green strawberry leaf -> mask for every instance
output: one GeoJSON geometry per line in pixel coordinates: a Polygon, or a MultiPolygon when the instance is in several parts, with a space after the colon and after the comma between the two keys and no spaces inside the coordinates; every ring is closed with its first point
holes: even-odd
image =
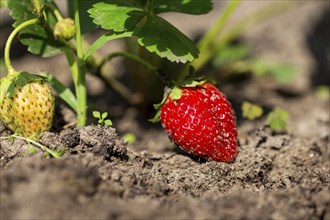
{"type": "Polygon", "coordinates": [[[68,87],[64,85],[57,79],[52,75],[46,72],[42,72],[41,75],[44,76],[46,81],[50,83],[57,93],[61,99],[65,101],[73,110],[77,112],[77,101],[76,97],[68,87]]]}
{"type": "MultiPolygon", "coordinates": [[[[81,27],[81,33],[84,34],[92,31],[97,28],[97,25],[95,25],[87,12],[92,6],[100,1],[101,0],[89,0],[85,1],[79,1],[78,7],[81,27]]],[[[69,13],[69,17],[74,18],[74,1],[70,0],[68,0],[67,3],[69,13]]]]}
{"type": "Polygon", "coordinates": [[[90,46],[86,52],[85,56],[85,60],[95,52],[96,50],[100,48],[109,41],[115,39],[126,37],[130,37],[132,36],[132,32],[116,32],[110,31],[110,32],[100,37],[90,46]]]}
{"type": "Polygon", "coordinates": [[[263,114],[263,110],[262,107],[259,106],[251,103],[247,101],[244,101],[241,106],[242,114],[243,117],[248,119],[251,120],[258,118],[263,114]]]}
{"type": "MultiPolygon", "coordinates": [[[[49,10],[45,10],[45,14],[47,17],[47,25],[44,21],[39,24],[30,25],[22,30],[19,35],[19,39],[24,45],[28,46],[28,51],[36,55],[39,55],[43,57],[48,57],[53,56],[61,52],[62,44],[54,38],[53,33],[49,29],[55,25],[56,21],[55,17],[49,10]]],[[[8,0],[7,4],[10,11],[10,15],[16,20],[13,27],[16,27],[27,20],[31,19],[40,18],[38,13],[34,8],[33,1],[26,1],[8,0]]]]}
{"type": "Polygon", "coordinates": [[[11,0],[7,0],[7,5],[10,10],[10,15],[16,20],[14,24],[14,27],[18,26],[18,25],[27,20],[32,19],[40,17],[34,9],[33,1],[23,1],[11,0]]]}
{"type": "Polygon", "coordinates": [[[138,43],[142,46],[147,47],[145,48],[151,52],[154,52],[162,58],[166,58],[172,62],[180,62],[184,63],[188,61],[191,61],[198,57],[199,52],[197,48],[192,41],[177,29],[161,17],[155,16],[150,16],[142,27],[138,27],[134,30],[133,35],[138,37],[138,43]]]}
{"type": "Polygon", "coordinates": [[[212,10],[212,4],[211,0],[153,0],[151,4],[152,4],[153,12],[156,14],[167,12],[178,12],[188,14],[196,15],[205,14],[212,10]]]}
{"type": "Polygon", "coordinates": [[[117,37],[137,36],[139,44],[151,52],[154,52],[162,58],[166,58],[173,62],[173,61],[185,63],[185,62],[190,61],[198,57],[199,51],[192,41],[172,25],[162,18],[157,16],[150,12],[146,12],[144,8],[132,1],[126,0],[111,0],[109,4],[103,2],[95,4],[88,12],[93,19],[93,22],[105,29],[112,31],[112,33],[93,44],[93,49],[90,49],[87,54],[88,56],[98,48],[104,45],[107,41],[112,40],[112,34],[119,34],[117,37]]]}
{"type": "Polygon", "coordinates": [[[112,30],[115,32],[131,31],[142,19],[145,15],[144,11],[140,8],[129,1],[121,0],[112,0],[110,4],[109,3],[101,2],[96,4],[90,9],[88,11],[93,19],[93,22],[98,25],[107,30],[112,30]]]}
{"type": "Polygon", "coordinates": [[[277,132],[281,132],[285,130],[286,129],[287,121],[289,116],[289,112],[285,110],[278,107],[277,107],[269,113],[267,117],[266,124],[268,124],[273,131],[277,132]]]}

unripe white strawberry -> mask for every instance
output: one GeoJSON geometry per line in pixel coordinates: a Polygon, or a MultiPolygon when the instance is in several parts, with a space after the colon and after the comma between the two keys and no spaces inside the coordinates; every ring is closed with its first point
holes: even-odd
{"type": "Polygon", "coordinates": [[[10,75],[0,80],[0,119],[12,132],[16,132],[23,137],[31,137],[37,140],[40,139],[41,135],[51,127],[54,113],[54,98],[50,86],[46,83],[42,77],[24,72],[10,75]]]}

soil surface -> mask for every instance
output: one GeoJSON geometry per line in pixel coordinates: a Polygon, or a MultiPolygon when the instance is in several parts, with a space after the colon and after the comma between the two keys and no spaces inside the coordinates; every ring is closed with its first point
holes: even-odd
{"type": "MultiPolygon", "coordinates": [[[[118,95],[99,81],[99,86],[89,84],[93,104],[100,110],[108,111],[114,122],[114,127],[103,127],[94,123],[79,129],[69,125],[75,120],[74,113],[58,100],[54,129],[45,133],[39,142],[55,150],[66,148],[65,154],[59,159],[44,158],[42,150],[32,155],[27,153],[29,144],[16,138],[12,141],[0,139],[0,200],[0,219],[7,219],[325,219],[330,219],[330,114],[330,104],[329,97],[323,98],[316,93],[315,88],[320,82],[327,83],[329,79],[329,62],[324,63],[320,50],[329,46],[329,31],[324,31],[329,25],[329,13],[324,6],[330,6],[328,1],[316,1],[299,7],[259,27],[243,36],[243,40],[255,48],[254,53],[267,58],[275,57],[280,61],[291,55],[293,64],[303,63],[303,68],[298,75],[296,81],[281,85],[268,77],[258,78],[250,76],[243,80],[218,86],[227,96],[232,103],[237,115],[239,152],[235,161],[231,163],[222,163],[210,161],[187,154],[169,140],[159,124],[150,124],[143,120],[137,107],[108,99],[118,95]],[[240,105],[245,99],[262,105],[266,110],[278,106],[290,111],[287,132],[275,133],[265,125],[265,116],[257,120],[248,121],[241,118],[240,105]],[[128,144],[120,138],[127,132],[133,133],[137,138],[135,142],[128,144]],[[286,42],[277,30],[286,20],[286,42]],[[316,46],[322,41],[325,47],[316,46]]],[[[17,57],[12,63],[19,68],[30,68],[34,73],[40,68],[50,69],[59,76],[63,76],[59,63],[65,65],[65,60],[60,56],[43,61],[39,66],[40,58],[25,54],[17,57]]],[[[0,123],[0,137],[9,136],[10,132],[0,123]]],[[[70,86],[70,79],[63,77],[59,78],[70,86]]],[[[242,13],[250,9],[246,3],[241,9],[242,13]]],[[[195,34],[193,30],[185,30],[189,34],[195,34]]],[[[88,82],[93,82],[94,77],[90,77],[88,82]]]]}

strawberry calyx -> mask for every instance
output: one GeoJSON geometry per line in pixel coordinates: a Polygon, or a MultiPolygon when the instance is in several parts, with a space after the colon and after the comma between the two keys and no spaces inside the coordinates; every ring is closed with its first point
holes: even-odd
{"type": "MultiPolygon", "coordinates": [[[[4,99],[5,98],[9,98],[13,97],[15,89],[16,86],[23,87],[27,84],[32,82],[41,81],[46,81],[45,77],[29,73],[25,71],[18,72],[16,71],[14,72],[13,72],[7,76],[1,79],[0,80],[0,102],[1,104],[4,99]]],[[[26,87],[27,89],[30,87],[26,87]]]]}
{"type": "Polygon", "coordinates": [[[153,118],[148,121],[151,121],[153,123],[160,121],[160,110],[161,108],[165,103],[168,97],[173,100],[178,100],[181,98],[182,94],[182,88],[189,87],[191,87],[190,88],[199,86],[208,81],[206,80],[185,80],[178,83],[171,88],[167,87],[165,87],[164,91],[164,95],[162,101],[159,103],[158,104],[154,104],[154,108],[158,111],[157,112],[153,118]]]}

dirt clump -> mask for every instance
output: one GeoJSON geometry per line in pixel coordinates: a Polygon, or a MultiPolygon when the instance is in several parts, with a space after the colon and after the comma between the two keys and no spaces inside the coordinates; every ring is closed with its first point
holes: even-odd
{"type": "MultiPolygon", "coordinates": [[[[297,138],[292,134],[274,134],[266,127],[250,130],[249,135],[240,137],[240,151],[234,163],[221,163],[194,158],[174,151],[168,152],[137,151],[123,142],[112,127],[90,126],[79,129],[71,129],[58,133],[45,133],[41,142],[54,149],[66,145],[67,152],[61,159],[44,159],[39,154],[14,158],[1,167],[1,215],[2,219],[23,218],[39,219],[48,218],[97,218],[101,219],[118,218],[182,218],[186,219],[209,218],[239,219],[244,218],[263,219],[267,218],[274,219],[329,219],[329,179],[327,147],[320,141],[297,138]]],[[[6,149],[7,145],[1,145],[1,150],[6,149]]]]}

